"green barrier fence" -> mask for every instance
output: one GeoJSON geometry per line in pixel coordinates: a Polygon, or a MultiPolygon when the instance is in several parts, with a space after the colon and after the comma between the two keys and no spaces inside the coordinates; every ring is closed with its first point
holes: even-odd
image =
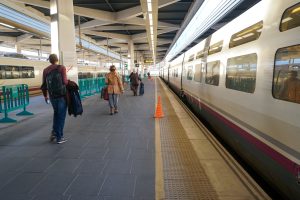
{"type": "Polygon", "coordinates": [[[23,109],[23,111],[15,115],[22,116],[32,115],[34,114],[27,111],[26,110],[26,106],[29,105],[29,92],[28,85],[24,84],[18,84],[20,85],[16,85],[2,86],[2,90],[0,96],[0,112],[4,114],[4,118],[0,119],[0,123],[7,123],[16,122],[17,120],[8,117],[8,113],[19,109],[23,109]]]}
{"type": "Polygon", "coordinates": [[[105,85],[105,78],[101,77],[102,78],[93,78],[83,79],[79,79],[79,86],[80,94],[81,98],[85,98],[101,92],[102,89],[105,85]]]}

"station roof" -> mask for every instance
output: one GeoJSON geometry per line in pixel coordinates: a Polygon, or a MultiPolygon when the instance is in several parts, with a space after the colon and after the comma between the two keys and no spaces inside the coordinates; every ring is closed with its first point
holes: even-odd
{"type": "MultiPolygon", "coordinates": [[[[74,19],[77,32],[80,24],[80,29],[82,34],[95,40],[98,45],[108,48],[126,57],[128,54],[128,40],[133,40],[135,48],[136,57],[143,57],[144,60],[152,60],[151,46],[149,46],[149,29],[144,19],[145,7],[143,4],[147,0],[74,0],[74,19]]],[[[193,7],[200,7],[204,0],[194,1],[196,0],[157,0],[157,7],[152,9],[157,9],[157,19],[154,23],[157,27],[155,47],[156,59],[157,63],[165,57],[169,49],[191,19],[189,15],[193,7]]],[[[186,51],[200,40],[204,38],[254,5],[261,0],[248,0],[241,2],[238,6],[186,48],[181,53],[186,51]]],[[[49,1],[39,0],[10,0],[18,6],[23,5],[24,8],[40,15],[45,20],[49,20],[50,11],[49,8],[49,1]]],[[[29,33],[24,33],[15,29],[10,29],[0,25],[0,38],[3,38],[1,42],[6,42],[3,36],[12,37],[19,37],[29,33]]],[[[30,48],[30,40],[36,40],[39,38],[35,36],[22,40],[30,48]]],[[[41,44],[49,47],[49,42],[43,41],[41,44]]],[[[37,41],[35,41],[33,48],[37,48],[37,41]]]]}

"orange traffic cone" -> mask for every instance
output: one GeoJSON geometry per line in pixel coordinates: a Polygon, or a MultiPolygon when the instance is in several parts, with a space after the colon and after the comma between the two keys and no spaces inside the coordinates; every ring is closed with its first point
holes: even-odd
{"type": "Polygon", "coordinates": [[[154,117],[156,118],[160,118],[164,117],[163,110],[162,109],[162,105],[160,96],[158,96],[158,100],[156,110],[154,117]]]}

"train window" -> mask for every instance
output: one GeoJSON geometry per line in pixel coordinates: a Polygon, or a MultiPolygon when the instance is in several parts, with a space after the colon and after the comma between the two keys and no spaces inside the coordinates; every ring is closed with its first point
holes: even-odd
{"type": "Polygon", "coordinates": [[[258,54],[254,53],[253,54],[249,54],[241,56],[230,58],[229,58],[227,62],[226,75],[226,88],[227,88],[244,92],[250,93],[254,93],[255,88],[256,84],[256,80],[257,60],[257,55],[258,54]]]}
{"type": "Polygon", "coordinates": [[[205,83],[207,84],[214,85],[218,86],[219,84],[220,67],[220,61],[215,61],[207,63],[206,70],[206,76],[205,83]]]}
{"type": "Polygon", "coordinates": [[[283,32],[293,28],[298,27],[300,26],[300,3],[297,4],[287,9],[284,13],[282,17],[281,23],[280,26],[280,31],[283,32]]]}
{"type": "Polygon", "coordinates": [[[190,56],[188,60],[188,62],[190,62],[194,60],[194,54],[190,56]]]}
{"type": "Polygon", "coordinates": [[[20,78],[20,68],[17,66],[5,66],[5,78],[8,79],[16,79],[20,78]]]}
{"type": "Polygon", "coordinates": [[[296,103],[300,103],[300,72],[299,74],[300,68],[300,45],[293,46],[282,48],[277,50],[275,58],[275,62],[273,82],[273,87],[272,91],[273,97],[279,99],[296,103]]]}
{"type": "Polygon", "coordinates": [[[34,72],[34,68],[32,67],[21,67],[21,77],[24,78],[33,78],[35,77],[34,72]]]}
{"type": "Polygon", "coordinates": [[[204,50],[200,51],[196,54],[196,59],[200,59],[204,57],[204,50]]]}
{"type": "Polygon", "coordinates": [[[218,42],[214,44],[209,47],[208,55],[211,55],[216,53],[221,52],[223,44],[223,41],[219,41],[221,42],[218,42]]]}
{"type": "Polygon", "coordinates": [[[193,80],[193,66],[189,66],[187,72],[187,80],[193,80]]]}
{"type": "Polygon", "coordinates": [[[5,66],[0,66],[0,79],[5,79],[5,66]]]}
{"type": "Polygon", "coordinates": [[[257,40],[260,36],[262,31],[263,25],[263,21],[261,21],[239,32],[232,35],[229,45],[229,48],[232,48],[249,42],[257,40]]]}
{"type": "Polygon", "coordinates": [[[82,72],[79,72],[78,75],[78,79],[82,79],[83,77],[82,72]]]}
{"type": "Polygon", "coordinates": [[[201,70],[201,65],[203,64],[196,64],[195,67],[194,81],[199,82],[201,82],[202,73],[201,70]]]}

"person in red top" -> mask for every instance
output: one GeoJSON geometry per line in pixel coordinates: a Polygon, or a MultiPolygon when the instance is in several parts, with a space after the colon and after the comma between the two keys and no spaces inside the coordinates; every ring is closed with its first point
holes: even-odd
{"type": "Polygon", "coordinates": [[[51,142],[56,139],[57,144],[60,144],[66,142],[63,136],[63,132],[66,115],[67,108],[66,95],[66,86],[68,83],[66,72],[66,68],[62,65],[58,65],[58,58],[56,54],[51,54],[49,57],[49,62],[52,64],[43,70],[43,80],[41,89],[46,102],[49,103],[49,98],[52,105],[54,112],[52,131],[50,137],[51,142]]]}

